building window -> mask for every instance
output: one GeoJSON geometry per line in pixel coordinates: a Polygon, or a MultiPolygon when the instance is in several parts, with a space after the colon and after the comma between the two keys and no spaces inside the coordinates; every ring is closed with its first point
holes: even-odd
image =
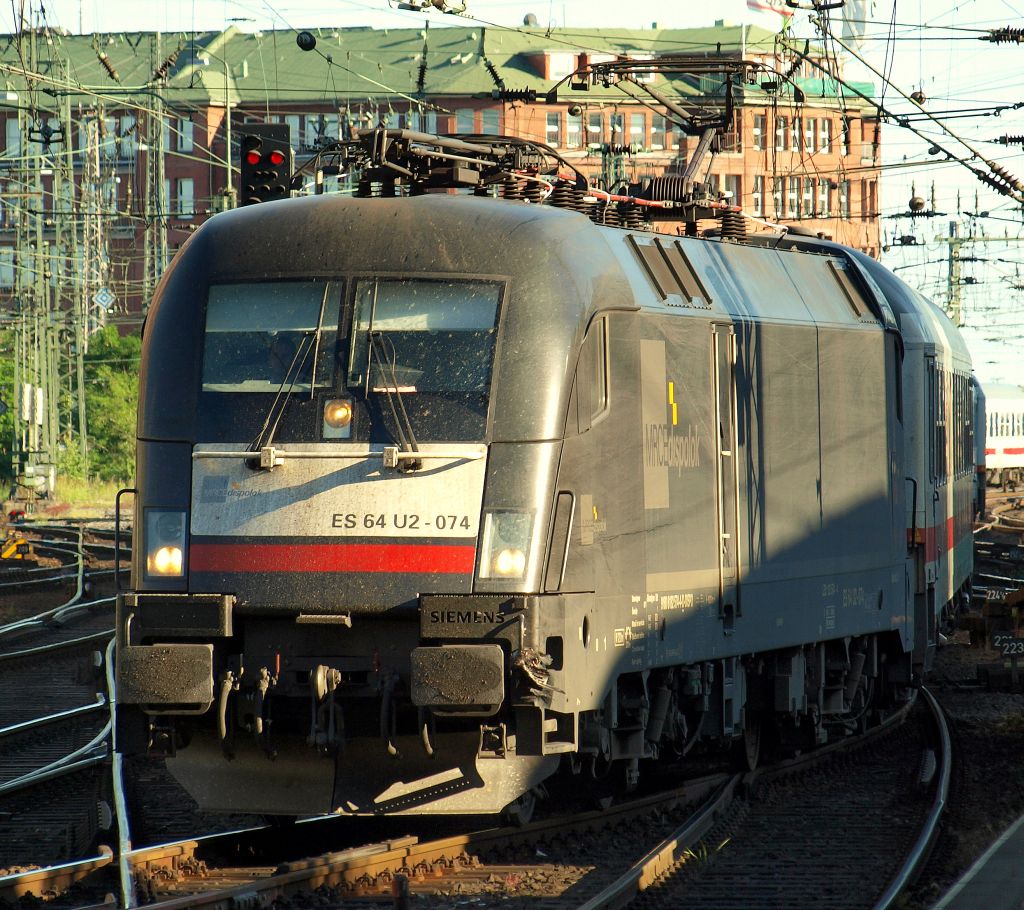
{"type": "Polygon", "coordinates": [[[11,248],[0,248],[0,287],[5,288],[10,288],[14,287],[15,281],[15,269],[14,250],[11,248]]]}
{"type": "Polygon", "coordinates": [[[815,192],[815,179],[808,177],[804,177],[802,181],[803,185],[802,204],[802,215],[806,218],[814,216],[815,192]]]}
{"type": "Polygon", "coordinates": [[[192,219],[194,212],[194,178],[178,178],[176,181],[176,213],[180,219],[192,219]]]}
{"type": "Polygon", "coordinates": [[[815,140],[815,128],[817,120],[811,117],[806,117],[804,120],[804,137],[803,148],[810,153],[813,153],[816,147],[815,140]]]}
{"type": "Polygon", "coordinates": [[[779,177],[773,177],[773,207],[774,215],[778,218],[784,217],[783,198],[785,178],[779,177]]]}
{"type": "Polygon", "coordinates": [[[339,119],[337,114],[312,114],[305,117],[305,129],[306,145],[318,147],[335,140],[339,137],[339,119]]]}
{"type": "Polygon", "coordinates": [[[793,151],[799,151],[801,148],[802,117],[793,117],[791,121],[790,140],[790,146],[793,151]]]}
{"type": "Polygon", "coordinates": [[[818,217],[824,217],[830,215],[830,203],[831,189],[830,182],[825,179],[818,180],[817,207],[817,213],[818,217]]]}
{"type": "Polygon", "coordinates": [[[586,143],[588,147],[593,144],[599,144],[604,142],[604,134],[603,117],[601,113],[588,113],[586,121],[586,143]]]}
{"type": "Polygon", "coordinates": [[[566,140],[566,147],[577,149],[585,146],[584,138],[583,119],[582,114],[576,115],[569,114],[567,117],[566,140]]]}
{"type": "Polygon", "coordinates": [[[5,155],[8,157],[18,157],[21,153],[21,131],[17,116],[7,118],[5,125],[5,155]]]}
{"type": "Polygon", "coordinates": [[[302,120],[300,116],[290,114],[284,116],[284,121],[289,127],[290,142],[293,146],[301,148],[305,147],[304,137],[301,126],[302,120]]]}
{"type": "Polygon", "coordinates": [[[546,129],[545,140],[548,145],[554,148],[562,147],[562,133],[561,112],[549,112],[546,116],[546,129]]]}
{"type": "Polygon", "coordinates": [[[721,140],[721,150],[724,152],[742,152],[742,121],[741,112],[737,110],[734,113],[732,123],[729,130],[723,133],[721,140]]]}
{"type": "Polygon", "coordinates": [[[666,118],[660,115],[655,115],[652,117],[650,147],[653,150],[662,150],[668,147],[668,139],[669,135],[666,118]]]}
{"type": "Polygon", "coordinates": [[[501,111],[495,107],[490,109],[486,109],[481,112],[481,129],[484,134],[493,135],[499,135],[501,132],[500,115],[501,111]]]}
{"type": "Polygon", "coordinates": [[[177,121],[177,151],[182,152],[192,152],[194,147],[193,138],[193,125],[192,121],[186,118],[179,118],[177,121]]]}
{"type": "Polygon", "coordinates": [[[766,126],[766,116],[763,114],[754,114],[752,137],[753,141],[753,146],[755,150],[765,150],[764,137],[766,126]]]}
{"type": "Polygon", "coordinates": [[[629,118],[629,145],[642,149],[646,148],[646,115],[642,113],[630,113],[629,118]]]}
{"type": "Polygon", "coordinates": [[[850,151],[850,136],[851,126],[850,122],[846,117],[841,122],[839,141],[840,139],[840,155],[844,157],[848,156],[850,151]]]}
{"type": "Polygon", "coordinates": [[[622,145],[626,144],[624,114],[618,113],[612,113],[609,120],[610,137],[609,141],[614,144],[622,145]]]}
{"type": "Polygon", "coordinates": [[[839,184],[839,213],[842,218],[850,218],[850,180],[842,180],[839,184]]]}
{"type": "Polygon", "coordinates": [[[753,215],[761,217],[764,213],[763,206],[764,184],[764,175],[755,175],[754,179],[752,195],[752,203],[753,215]]]}
{"type": "Polygon", "coordinates": [[[819,142],[819,151],[826,153],[831,153],[832,149],[832,120],[827,118],[820,121],[819,142]]]}
{"type": "Polygon", "coordinates": [[[103,117],[101,130],[102,129],[99,147],[101,156],[109,159],[117,156],[119,144],[118,139],[117,120],[114,116],[103,117]]]}
{"type": "Polygon", "coordinates": [[[799,210],[798,207],[798,197],[800,180],[796,177],[790,177],[787,181],[786,206],[786,218],[797,218],[799,210]]]}
{"type": "Polygon", "coordinates": [[[742,184],[740,175],[726,175],[724,178],[724,189],[728,202],[733,205],[741,205],[742,201],[742,184]]]}
{"type": "Polygon", "coordinates": [[[455,121],[455,132],[460,134],[475,133],[475,110],[462,108],[456,110],[455,121]]]}
{"type": "Polygon", "coordinates": [[[134,157],[138,147],[138,128],[136,119],[134,115],[125,115],[120,117],[119,140],[119,157],[125,159],[130,159],[134,157]]]}
{"type": "Polygon", "coordinates": [[[775,148],[780,151],[788,148],[787,144],[788,132],[788,118],[784,116],[778,116],[776,120],[775,141],[775,148]]]}

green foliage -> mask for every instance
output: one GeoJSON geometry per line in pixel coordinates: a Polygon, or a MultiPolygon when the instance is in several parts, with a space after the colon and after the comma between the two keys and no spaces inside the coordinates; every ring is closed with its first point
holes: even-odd
{"type": "Polygon", "coordinates": [[[89,351],[85,356],[86,408],[89,443],[89,472],[101,480],[130,481],[134,474],[136,409],[138,396],[138,370],[141,342],[137,336],[120,336],[114,326],[107,326],[89,338],[89,351]]]}

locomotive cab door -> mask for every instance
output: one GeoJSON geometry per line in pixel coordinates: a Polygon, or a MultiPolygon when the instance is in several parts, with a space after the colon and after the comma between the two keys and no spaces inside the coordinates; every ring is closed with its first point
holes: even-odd
{"type": "Polygon", "coordinates": [[[714,324],[712,329],[713,385],[717,439],[717,529],[719,537],[719,614],[726,632],[732,632],[735,618],[739,613],[739,544],[737,533],[739,523],[735,372],[736,352],[735,333],[731,325],[714,324]]]}

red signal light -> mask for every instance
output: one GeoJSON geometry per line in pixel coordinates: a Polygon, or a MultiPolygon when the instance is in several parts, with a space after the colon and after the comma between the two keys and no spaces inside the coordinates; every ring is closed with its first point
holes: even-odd
{"type": "Polygon", "coordinates": [[[271,164],[275,166],[281,166],[285,161],[285,156],[282,151],[275,149],[270,152],[268,157],[271,164]]]}
{"type": "Polygon", "coordinates": [[[245,152],[245,159],[246,163],[253,166],[259,164],[260,160],[260,154],[258,150],[253,149],[245,152]]]}

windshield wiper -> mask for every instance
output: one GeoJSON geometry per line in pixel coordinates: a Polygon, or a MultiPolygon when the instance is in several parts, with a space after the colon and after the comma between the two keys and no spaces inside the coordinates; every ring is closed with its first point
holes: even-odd
{"type": "Polygon", "coordinates": [[[296,385],[314,346],[314,333],[306,332],[295,352],[259,432],[249,446],[249,451],[258,452],[262,449],[271,446],[275,434],[296,385]]]}
{"type": "Polygon", "coordinates": [[[315,344],[313,349],[312,372],[310,387],[310,400],[313,400],[315,391],[318,355],[320,344],[323,322],[328,295],[330,287],[329,281],[325,286],[319,313],[315,337],[315,344]]]}
{"type": "MultiPolygon", "coordinates": [[[[395,423],[399,443],[403,451],[419,452],[413,428],[400,391],[395,370],[395,355],[393,343],[391,360],[387,364],[384,354],[384,343],[386,339],[383,332],[378,330],[370,330],[368,334],[371,359],[376,362],[383,381],[382,388],[386,396],[389,408],[395,423]],[[386,370],[386,366],[390,372],[390,386],[386,370]]],[[[421,467],[422,463],[419,459],[403,459],[400,463],[400,469],[404,471],[413,471],[421,467]]],[[[368,377],[367,391],[375,391],[368,377]]]]}

